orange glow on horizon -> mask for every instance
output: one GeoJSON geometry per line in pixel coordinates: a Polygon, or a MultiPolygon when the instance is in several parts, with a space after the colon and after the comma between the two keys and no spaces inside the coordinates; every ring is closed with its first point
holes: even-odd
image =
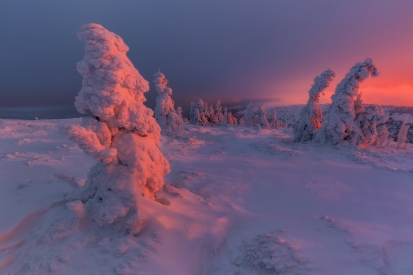
{"type": "MultiPolygon", "coordinates": [[[[376,86],[370,86],[364,87],[361,84],[359,91],[362,92],[362,99],[364,103],[369,104],[387,105],[404,106],[413,106],[413,84],[400,84],[402,85],[376,86]]],[[[321,104],[331,103],[331,96],[335,91],[330,89],[324,93],[326,94],[319,99],[321,104]]]]}

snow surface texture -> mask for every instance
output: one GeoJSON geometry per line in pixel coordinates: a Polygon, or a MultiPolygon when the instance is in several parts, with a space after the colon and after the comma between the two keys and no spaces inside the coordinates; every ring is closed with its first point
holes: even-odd
{"type": "Polygon", "coordinates": [[[154,76],[155,76],[154,83],[159,96],[156,98],[155,117],[163,132],[165,134],[180,137],[182,134],[182,128],[183,124],[182,115],[182,109],[179,114],[175,111],[174,106],[174,102],[171,97],[172,93],[172,89],[167,86],[168,81],[165,76],[161,72],[157,72],[154,76]]]}
{"type": "Polygon", "coordinates": [[[169,172],[169,163],[159,150],[160,140],[160,129],[153,117],[153,111],[143,105],[145,92],[149,91],[149,86],[126,56],[128,48],[120,37],[97,24],[82,25],[78,38],[86,43],[84,59],[78,63],[78,71],[83,76],[82,87],[76,99],[75,104],[79,112],[92,115],[83,119],[82,125],[72,125],[64,130],[79,146],[85,153],[98,161],[90,170],[86,183],[67,197],[72,201],[82,201],[85,205],[86,218],[91,220],[101,227],[110,225],[113,230],[137,234],[145,222],[149,218],[142,205],[148,198],[154,198],[153,193],[161,189],[164,184],[164,175],[169,172]]]}
{"type": "Polygon", "coordinates": [[[300,112],[299,119],[298,123],[294,127],[294,142],[306,142],[312,140],[315,131],[321,127],[322,117],[323,116],[322,109],[318,106],[319,102],[320,94],[328,87],[332,80],[335,76],[335,74],[332,70],[328,69],[322,73],[314,79],[314,83],[309,91],[309,99],[307,105],[304,106],[300,112]]]}
{"type": "Polygon", "coordinates": [[[345,140],[354,144],[359,144],[368,143],[368,140],[364,136],[361,128],[360,127],[360,123],[356,122],[357,116],[363,111],[363,107],[360,101],[360,96],[358,92],[359,84],[370,76],[378,76],[377,68],[376,68],[371,59],[368,58],[363,62],[356,63],[350,70],[345,77],[337,86],[335,92],[332,96],[332,101],[329,113],[324,125],[316,132],[316,138],[319,142],[337,144],[345,140]]]}
{"type": "Polygon", "coordinates": [[[384,148],[372,147],[357,149],[350,144],[326,145],[293,143],[293,128],[260,129],[235,126],[219,127],[202,127],[185,123],[183,138],[163,136],[161,150],[171,163],[172,172],[165,176],[165,186],[154,193],[155,201],[145,197],[141,210],[152,215],[138,234],[133,235],[100,226],[85,217],[89,206],[76,200],[64,200],[79,186],[85,186],[90,168],[97,162],[58,130],[66,125],[81,126],[82,119],[65,120],[33,121],[0,120],[0,172],[2,179],[0,186],[0,274],[38,275],[53,274],[163,274],[262,275],[269,274],[346,275],[351,274],[378,275],[411,274],[413,267],[413,191],[412,187],[413,145],[408,143],[403,149],[397,149],[397,142],[390,141],[384,148]]]}

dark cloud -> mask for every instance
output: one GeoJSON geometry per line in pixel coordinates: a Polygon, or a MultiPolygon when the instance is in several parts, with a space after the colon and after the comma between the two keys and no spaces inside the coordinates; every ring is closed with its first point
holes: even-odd
{"type": "MultiPolygon", "coordinates": [[[[3,0],[0,4],[0,106],[71,104],[81,85],[81,78],[76,71],[76,62],[82,59],[84,46],[75,36],[81,24],[95,22],[120,35],[130,48],[128,56],[144,77],[152,83],[153,75],[160,67],[170,81],[174,100],[186,110],[190,102],[202,98],[211,103],[219,99],[230,106],[253,101],[270,100],[285,104],[295,103],[301,94],[305,95],[314,77],[327,68],[336,70],[338,79],[356,62],[371,56],[377,63],[395,59],[396,55],[413,47],[413,41],[408,34],[413,23],[413,0],[399,0],[397,5],[387,0],[348,0],[344,1],[326,0],[302,1],[297,0],[283,1],[264,0],[260,1],[241,0],[225,1],[175,1],[171,0],[143,1],[84,1],[77,0],[65,1],[27,0],[15,1],[3,0]],[[395,43],[402,45],[397,51],[392,50],[395,43]]],[[[147,106],[154,107],[156,94],[153,88],[147,95],[147,106]]],[[[408,75],[413,65],[411,58],[404,69],[392,75],[408,75]]]]}

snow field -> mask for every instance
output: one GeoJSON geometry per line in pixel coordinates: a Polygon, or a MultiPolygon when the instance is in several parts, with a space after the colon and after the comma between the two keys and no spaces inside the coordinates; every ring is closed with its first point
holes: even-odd
{"type": "Polygon", "coordinates": [[[171,164],[171,173],[165,176],[165,187],[155,194],[155,200],[148,199],[140,204],[149,215],[141,231],[136,236],[101,228],[83,216],[77,204],[67,205],[65,199],[75,185],[84,185],[88,172],[95,161],[84,153],[60,131],[67,124],[76,125],[81,123],[80,119],[33,121],[1,120],[0,135],[1,209],[0,274],[259,274],[410,274],[413,269],[413,217],[412,184],[413,151],[410,143],[405,149],[397,150],[394,142],[386,148],[356,148],[350,145],[324,146],[293,143],[293,128],[259,129],[238,126],[218,127],[205,127],[185,124],[183,138],[161,136],[161,151],[171,164]]]}

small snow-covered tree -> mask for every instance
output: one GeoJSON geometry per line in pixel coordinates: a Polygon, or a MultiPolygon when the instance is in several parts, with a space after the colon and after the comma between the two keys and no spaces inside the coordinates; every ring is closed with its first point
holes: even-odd
{"type": "Polygon", "coordinates": [[[227,107],[224,107],[224,111],[223,116],[220,123],[221,126],[227,126],[228,122],[228,118],[227,107]]]}
{"type": "Polygon", "coordinates": [[[277,114],[275,108],[272,113],[271,121],[270,126],[270,127],[274,129],[279,129],[277,128],[281,125],[280,124],[277,119],[277,114]]]}
{"type": "Polygon", "coordinates": [[[383,147],[385,146],[387,141],[389,140],[390,134],[388,130],[386,125],[384,124],[381,129],[379,135],[378,141],[378,145],[381,147],[383,147]]]}
{"type": "MultiPolygon", "coordinates": [[[[201,99],[199,99],[197,103],[191,103],[190,121],[192,124],[196,124],[200,125],[205,126],[209,125],[209,120],[211,116],[211,110],[208,106],[208,104],[201,99]]],[[[212,117],[213,115],[213,109],[212,111],[212,117]]]]}
{"type": "Polygon", "coordinates": [[[228,112],[227,121],[228,119],[228,124],[235,125],[237,124],[237,121],[236,116],[235,118],[232,114],[232,112],[228,112]]]}
{"type": "Polygon", "coordinates": [[[143,104],[145,100],[144,93],[149,90],[149,84],[138,72],[126,55],[128,48],[121,37],[107,30],[103,26],[96,24],[82,25],[77,37],[86,43],[84,59],[77,64],[77,69],[83,78],[81,90],[75,100],[75,106],[80,113],[90,115],[83,119],[82,126],[74,125],[66,129],[68,133],[84,152],[98,161],[90,170],[86,184],[69,195],[68,199],[84,203],[87,215],[100,226],[111,226],[115,231],[124,230],[135,235],[140,229],[145,219],[144,202],[154,197],[154,193],[164,185],[164,175],[170,171],[169,164],[159,149],[160,143],[160,128],[153,117],[153,112],[143,104]]]}
{"type": "Polygon", "coordinates": [[[404,148],[406,139],[407,139],[408,131],[410,127],[411,126],[407,124],[407,121],[409,116],[407,114],[400,128],[397,138],[397,148],[400,149],[404,148]]]}
{"type": "Polygon", "coordinates": [[[180,119],[183,120],[182,113],[182,109],[179,105],[176,109],[176,112],[180,119]]]}
{"type": "Polygon", "coordinates": [[[260,104],[257,109],[256,118],[256,122],[253,124],[256,124],[260,126],[262,128],[269,128],[270,125],[267,118],[266,111],[264,108],[264,104],[260,104]]]}
{"type": "Polygon", "coordinates": [[[363,134],[359,126],[356,122],[356,98],[358,95],[359,84],[370,76],[378,76],[377,68],[376,68],[371,59],[368,58],[363,62],[356,63],[350,70],[342,81],[338,84],[332,99],[328,116],[325,123],[316,133],[316,140],[323,143],[326,142],[337,144],[345,140],[354,144],[356,144],[360,141],[359,136],[363,134]]]}
{"type": "Polygon", "coordinates": [[[250,102],[247,106],[246,112],[245,113],[242,119],[245,126],[249,127],[253,127],[254,126],[254,122],[256,119],[256,107],[250,102]]]}
{"type": "MultiPolygon", "coordinates": [[[[359,135],[356,141],[357,144],[374,145],[379,144],[379,135],[377,129],[378,124],[382,124],[386,122],[388,118],[385,114],[384,109],[379,106],[369,106],[365,108],[363,106],[363,111],[357,115],[356,121],[356,125],[361,129],[361,135],[359,135]]],[[[358,100],[361,100],[359,96],[358,100]]]]}
{"type": "Polygon", "coordinates": [[[220,125],[223,118],[224,118],[224,114],[223,114],[221,105],[221,101],[218,100],[215,106],[214,117],[213,115],[212,124],[215,125],[220,125]]]}
{"type": "Polygon", "coordinates": [[[154,75],[155,77],[154,82],[156,90],[158,93],[158,97],[156,98],[155,117],[163,132],[165,134],[172,136],[181,136],[183,131],[182,127],[183,123],[182,118],[176,114],[174,107],[174,102],[171,97],[172,93],[172,89],[167,86],[168,81],[164,75],[159,71],[154,75]]]}
{"type": "Polygon", "coordinates": [[[318,106],[319,102],[320,94],[324,94],[323,91],[328,87],[335,75],[335,74],[332,70],[328,69],[322,73],[314,79],[314,83],[309,91],[309,99],[307,103],[300,111],[299,117],[299,121],[295,124],[294,129],[294,142],[304,142],[309,141],[313,139],[314,133],[317,130],[321,127],[322,111],[320,107],[318,106]]]}

